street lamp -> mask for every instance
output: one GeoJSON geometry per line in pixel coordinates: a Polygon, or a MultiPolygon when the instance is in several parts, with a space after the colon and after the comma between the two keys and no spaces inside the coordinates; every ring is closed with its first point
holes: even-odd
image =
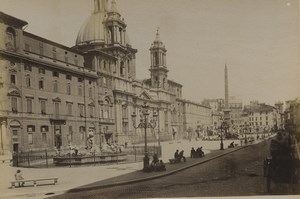
{"type": "Polygon", "coordinates": [[[153,113],[153,118],[149,118],[149,107],[145,101],[144,104],[145,105],[142,105],[140,110],[142,114],[141,115],[140,122],[141,123],[137,124],[136,119],[137,116],[135,112],[133,112],[131,116],[132,116],[133,126],[135,129],[139,128],[144,129],[145,135],[145,155],[143,159],[144,164],[143,169],[145,172],[149,167],[149,160],[147,148],[147,128],[152,128],[153,130],[156,126],[157,116],[158,118],[158,116],[156,112],[153,113]]]}
{"type": "Polygon", "coordinates": [[[223,137],[223,132],[222,134],[223,130],[226,131],[229,127],[226,121],[225,122],[221,116],[221,119],[220,119],[222,122],[220,128],[221,137],[220,150],[224,150],[223,137]]]}
{"type": "Polygon", "coordinates": [[[248,128],[249,126],[247,122],[245,122],[245,141],[244,141],[246,145],[247,143],[247,134],[246,133],[248,132],[248,128]]]}

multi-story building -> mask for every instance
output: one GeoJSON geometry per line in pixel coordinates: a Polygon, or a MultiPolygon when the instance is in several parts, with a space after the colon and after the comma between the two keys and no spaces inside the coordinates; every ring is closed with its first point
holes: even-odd
{"type": "MultiPolygon", "coordinates": [[[[26,150],[38,148],[46,148],[50,146],[59,148],[71,142],[78,144],[84,143],[87,136],[87,132],[97,132],[98,127],[97,122],[98,112],[95,111],[96,102],[97,76],[96,72],[84,67],[84,57],[82,53],[73,49],[37,36],[21,30],[28,23],[2,13],[0,13],[1,22],[0,27],[2,37],[0,46],[1,56],[0,64],[1,68],[2,99],[1,116],[4,125],[1,132],[4,140],[8,140],[3,148],[9,148],[12,146],[13,151],[26,150]]],[[[101,139],[95,135],[98,141],[101,139]]]]}
{"type": "Polygon", "coordinates": [[[284,128],[284,113],[283,104],[282,102],[278,102],[274,104],[276,105],[275,106],[277,110],[277,126],[279,130],[285,129],[284,128]]]}
{"type": "Polygon", "coordinates": [[[211,108],[198,103],[192,102],[188,100],[183,100],[183,113],[184,119],[183,127],[185,132],[187,132],[190,128],[194,131],[201,131],[202,134],[206,135],[207,131],[212,127],[212,115],[211,108]]]}
{"type": "Polygon", "coordinates": [[[243,111],[243,107],[242,100],[239,99],[233,96],[232,95],[229,99],[230,118],[230,124],[231,122],[230,128],[232,133],[233,131],[237,133],[242,127],[244,123],[244,121],[242,117],[243,111]]]}
{"type": "Polygon", "coordinates": [[[268,131],[275,130],[277,127],[277,119],[278,117],[277,110],[275,107],[268,105],[264,103],[252,102],[252,104],[251,102],[248,110],[249,114],[249,120],[250,128],[251,132],[255,132],[268,131]]]}
{"type": "Polygon", "coordinates": [[[203,105],[211,108],[211,113],[212,115],[211,120],[211,129],[213,129],[216,134],[217,132],[217,130],[221,125],[224,114],[222,111],[224,109],[225,105],[224,99],[204,99],[202,102],[203,105]]]}
{"type": "MultiPolygon", "coordinates": [[[[156,129],[148,132],[149,140],[156,139],[157,135],[165,139],[169,139],[174,135],[181,137],[189,124],[195,129],[195,125],[209,125],[211,115],[210,108],[182,99],[182,85],[168,79],[168,70],[166,62],[166,49],[157,32],[156,37],[150,48],[150,78],[145,80],[137,80],[135,60],[137,50],[130,45],[127,30],[127,25],[116,8],[116,1],[112,0],[110,8],[107,0],[94,0],[95,10],[82,26],[78,34],[75,46],[71,48],[22,30],[28,23],[7,14],[0,12],[0,67],[1,74],[0,83],[0,115],[1,151],[19,151],[61,148],[68,147],[69,144],[80,146],[85,146],[87,137],[92,136],[95,144],[100,145],[106,142],[116,142],[120,144],[142,140],[144,135],[140,129],[135,130],[132,123],[131,114],[137,111],[146,101],[150,108],[150,112],[157,112],[159,116],[156,129]]],[[[139,113],[137,119],[139,121],[139,113]]]]}

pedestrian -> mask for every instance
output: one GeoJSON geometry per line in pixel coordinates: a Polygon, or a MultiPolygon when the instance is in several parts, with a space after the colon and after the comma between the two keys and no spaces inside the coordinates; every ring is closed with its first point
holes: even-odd
{"type": "MultiPolygon", "coordinates": [[[[15,174],[15,180],[20,181],[24,180],[24,178],[23,178],[21,170],[17,170],[17,172],[15,174]]],[[[19,182],[18,185],[19,183],[19,187],[24,186],[25,182],[19,182]]]]}

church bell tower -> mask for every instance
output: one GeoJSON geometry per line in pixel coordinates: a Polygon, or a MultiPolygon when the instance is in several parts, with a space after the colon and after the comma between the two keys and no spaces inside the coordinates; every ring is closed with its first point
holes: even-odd
{"type": "Polygon", "coordinates": [[[149,69],[151,73],[151,86],[156,88],[160,88],[164,89],[167,88],[167,76],[168,70],[166,66],[166,53],[167,51],[164,46],[162,41],[160,40],[159,29],[157,29],[156,37],[150,48],[151,64],[150,69],[149,69]]]}

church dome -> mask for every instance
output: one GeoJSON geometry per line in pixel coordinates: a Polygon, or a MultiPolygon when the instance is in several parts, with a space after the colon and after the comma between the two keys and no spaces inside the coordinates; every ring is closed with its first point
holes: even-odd
{"type": "MultiPolygon", "coordinates": [[[[123,24],[124,28],[126,25],[124,21],[118,11],[116,7],[116,3],[115,0],[111,0],[111,9],[107,9],[108,0],[94,0],[95,4],[95,9],[91,16],[85,21],[81,27],[77,36],[76,42],[76,46],[84,46],[96,44],[96,45],[100,45],[109,44],[110,40],[109,35],[109,28],[105,25],[109,22],[115,21],[115,22],[123,24]]],[[[124,43],[121,44],[125,45],[130,45],[129,38],[126,31],[125,32],[125,39],[124,43]]]]}
{"type": "Polygon", "coordinates": [[[105,41],[105,35],[106,29],[104,24],[103,23],[104,19],[105,21],[106,13],[104,12],[97,12],[95,13],[94,13],[85,21],[81,27],[79,32],[77,36],[76,42],[76,46],[86,45],[87,44],[100,43],[104,43],[105,41]]]}

